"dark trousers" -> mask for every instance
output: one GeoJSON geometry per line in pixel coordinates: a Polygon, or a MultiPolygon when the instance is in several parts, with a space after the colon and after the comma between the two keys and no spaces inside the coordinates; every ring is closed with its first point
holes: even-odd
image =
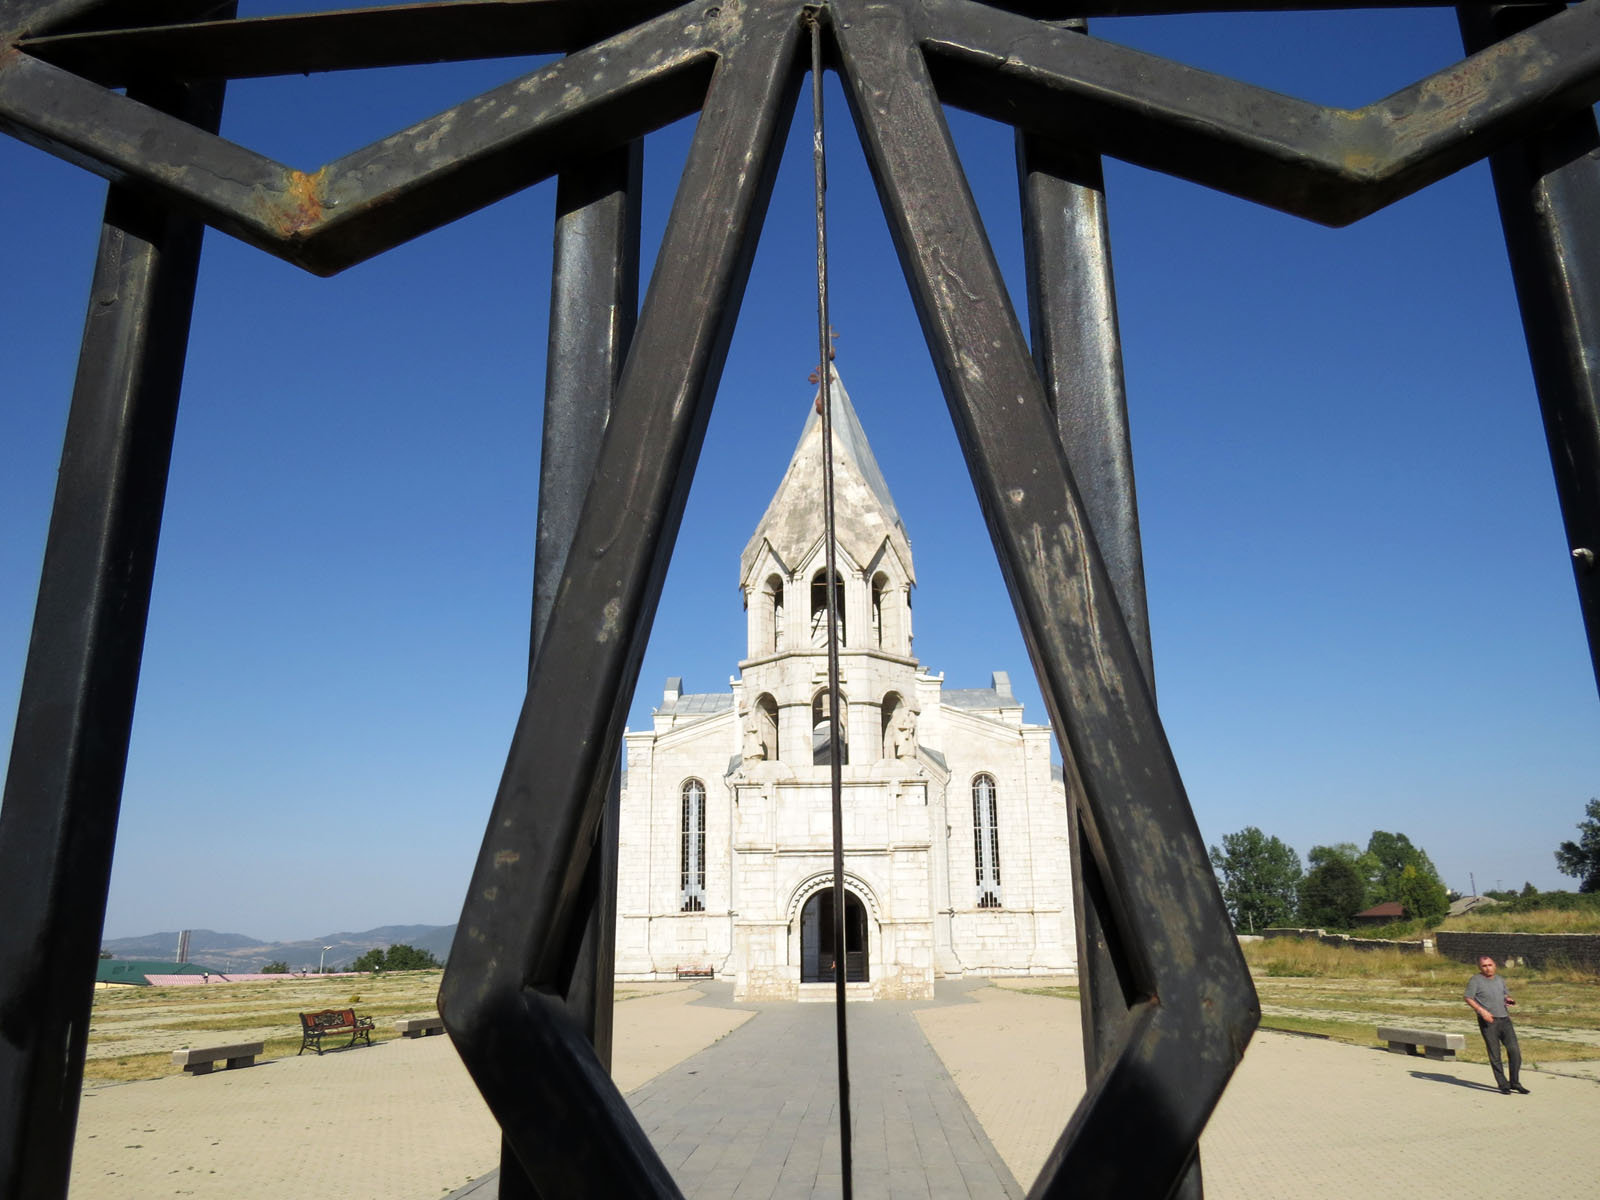
{"type": "Polygon", "coordinates": [[[1478,1021],[1495,1081],[1500,1090],[1519,1085],[1521,1058],[1518,1040],[1511,1017],[1498,1017],[1491,1022],[1478,1021]],[[1509,1082],[1502,1068],[1501,1051],[1502,1044],[1505,1048],[1510,1070],[1509,1082]]]}

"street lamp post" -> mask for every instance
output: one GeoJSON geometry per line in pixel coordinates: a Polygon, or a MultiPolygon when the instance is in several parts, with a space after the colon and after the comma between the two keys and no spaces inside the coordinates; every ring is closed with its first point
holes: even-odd
{"type": "Polygon", "coordinates": [[[322,953],[319,959],[319,975],[325,973],[324,967],[325,965],[326,952],[334,947],[325,945],[322,949],[322,953]]]}

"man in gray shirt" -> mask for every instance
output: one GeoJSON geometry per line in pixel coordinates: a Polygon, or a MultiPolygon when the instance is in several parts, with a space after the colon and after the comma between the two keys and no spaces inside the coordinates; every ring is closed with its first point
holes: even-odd
{"type": "Polygon", "coordinates": [[[1521,1085],[1519,1078],[1521,1059],[1517,1036],[1507,1008],[1516,1002],[1508,993],[1505,980],[1497,975],[1496,963],[1492,957],[1485,955],[1479,958],[1479,972],[1469,979],[1465,992],[1465,1000],[1478,1016],[1480,1029],[1497,1086],[1502,1094],[1518,1093],[1529,1094],[1529,1089],[1521,1085]],[[1502,1068],[1501,1053],[1502,1044],[1506,1050],[1510,1071],[1509,1084],[1502,1068]]]}

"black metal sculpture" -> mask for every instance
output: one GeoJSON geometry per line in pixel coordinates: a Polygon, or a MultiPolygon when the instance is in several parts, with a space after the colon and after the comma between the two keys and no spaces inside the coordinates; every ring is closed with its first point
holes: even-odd
{"type": "Polygon", "coordinates": [[[242,21],[214,0],[0,0],[0,128],[112,181],[0,821],[0,1184],[6,1196],[64,1196],[89,1010],[202,222],[321,275],[338,271],[540,180],[559,175],[558,226],[530,683],[440,996],[449,1031],[505,1132],[503,1195],[676,1195],[675,1185],[608,1077],[614,768],[622,727],[799,86],[809,66],[804,22],[822,21],[830,67],[840,74],[1075,788],[1074,835],[1090,1088],[1033,1188],[1034,1195],[1198,1195],[1197,1140],[1258,1019],[1255,998],[1155,709],[1126,426],[1097,155],[1113,155],[1331,225],[1351,222],[1487,154],[1492,161],[1592,649],[1600,650],[1596,287],[1600,4],[1460,8],[1468,60],[1353,112],[1305,103],[1086,37],[1080,19],[1104,14],[1347,6],[1276,1],[1018,0],[726,0],[678,6],[647,0],[467,0],[242,21]],[[565,54],[535,72],[306,175],[216,137],[223,79],[527,53],[565,54]],[[941,101],[1015,126],[1027,234],[1032,347],[1017,321],[950,143],[941,101]],[[639,138],[696,110],[700,121],[648,294],[636,322],[639,138]]]}

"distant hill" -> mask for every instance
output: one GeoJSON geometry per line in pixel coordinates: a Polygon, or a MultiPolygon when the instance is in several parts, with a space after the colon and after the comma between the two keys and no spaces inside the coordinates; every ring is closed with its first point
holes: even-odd
{"type": "MultiPolygon", "coordinates": [[[[102,942],[102,948],[110,951],[118,958],[144,958],[175,962],[180,933],[176,931],[166,931],[135,937],[106,940],[102,942]]],[[[191,960],[203,952],[212,950],[231,951],[239,947],[262,944],[261,939],[243,934],[197,929],[191,931],[190,952],[191,960]]]]}
{"type": "MultiPolygon", "coordinates": [[[[197,929],[191,931],[189,961],[222,972],[254,972],[272,961],[283,960],[293,969],[308,968],[315,970],[320,960],[329,968],[344,967],[369,950],[402,943],[430,952],[443,963],[453,940],[456,926],[414,925],[384,926],[361,932],[330,933],[319,938],[288,942],[265,942],[249,935],[197,929]],[[323,947],[329,947],[323,960],[323,947]]],[[[102,941],[102,947],[118,959],[153,958],[174,961],[179,934],[174,931],[102,941]]]]}

